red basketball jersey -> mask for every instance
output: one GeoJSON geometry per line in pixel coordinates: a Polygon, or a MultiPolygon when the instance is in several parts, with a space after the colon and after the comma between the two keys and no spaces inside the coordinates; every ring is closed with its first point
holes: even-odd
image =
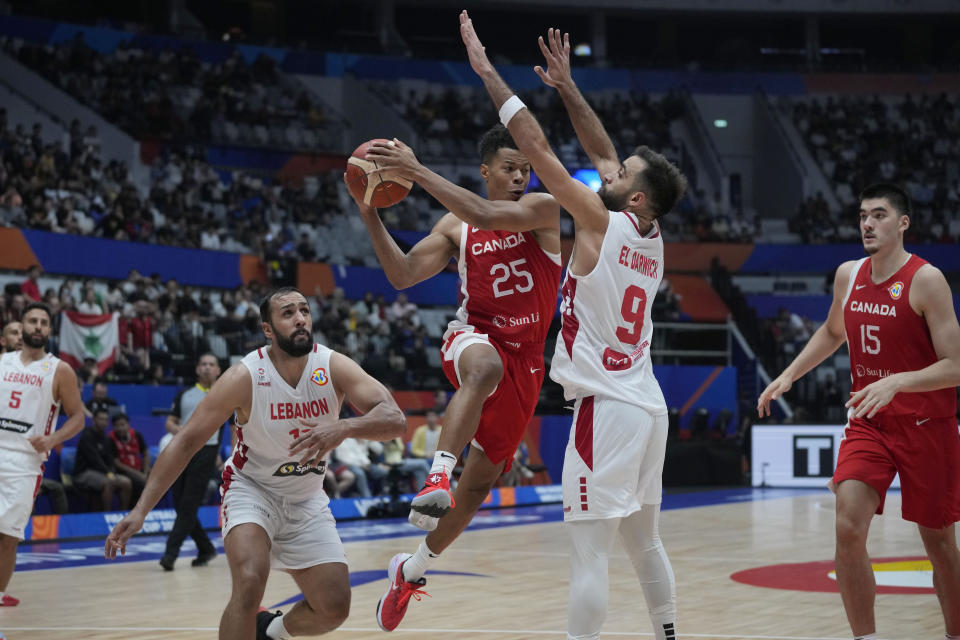
{"type": "MultiPolygon", "coordinates": [[[[876,284],[871,280],[871,258],[864,258],[854,268],[843,305],[845,331],[850,355],[852,390],[857,391],[882,378],[900,372],[920,370],[938,361],[925,318],[914,311],[909,304],[909,294],[912,280],[917,270],[928,262],[912,254],[907,262],[892,276],[882,283],[876,284]]],[[[954,387],[935,391],[897,394],[890,403],[878,413],[884,415],[913,415],[922,419],[956,416],[956,396],[954,387]]]]}
{"type": "Polygon", "coordinates": [[[461,239],[458,266],[460,277],[460,307],[456,315],[459,321],[521,351],[532,350],[542,355],[544,343],[556,308],[561,268],[560,254],[548,254],[538,243],[532,233],[483,230],[461,223],[461,239]]]}

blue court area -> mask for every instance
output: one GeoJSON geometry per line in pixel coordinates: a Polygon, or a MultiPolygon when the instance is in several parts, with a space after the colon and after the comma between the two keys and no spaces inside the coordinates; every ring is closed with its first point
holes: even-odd
{"type": "MultiPolygon", "coordinates": [[[[103,539],[54,543],[23,544],[18,548],[16,571],[58,569],[128,562],[159,561],[165,549],[165,535],[137,536],[128,543],[126,555],[110,562],[104,558],[103,539]]],[[[827,494],[826,489],[782,489],[737,488],[703,491],[691,491],[664,495],[663,510],[683,509],[743,502],[788,498],[819,493],[827,494]]],[[[533,506],[479,511],[467,531],[562,522],[562,508],[559,503],[533,506]]],[[[421,536],[423,532],[411,526],[405,519],[356,520],[338,523],[338,531],[344,543],[421,536]]],[[[386,572],[355,572],[351,578],[355,586],[383,578],[386,572]]],[[[187,539],[181,551],[181,564],[197,555],[192,540],[187,539]]],[[[219,552],[223,552],[222,538],[212,535],[212,540],[219,552]]]]}

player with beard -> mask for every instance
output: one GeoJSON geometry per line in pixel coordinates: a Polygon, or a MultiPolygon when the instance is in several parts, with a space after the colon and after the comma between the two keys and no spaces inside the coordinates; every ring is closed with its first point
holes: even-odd
{"type": "Polygon", "coordinates": [[[568,611],[568,639],[597,639],[607,611],[609,553],[618,533],[640,580],[657,640],[675,639],[676,602],[674,574],[658,533],[667,426],[667,406],[651,366],[650,345],[652,334],[650,310],[663,276],[663,243],[657,219],[669,213],[683,195],[687,182],[677,167],[645,145],[637,148],[621,162],[607,132],[576,86],[571,76],[569,37],[551,29],[540,45],[549,69],[535,68],[543,81],[558,90],[580,142],[604,183],[598,193],[571,177],[556,156],[534,116],[504,82],[490,62],[466,11],[460,15],[460,30],[472,68],[480,76],[504,124],[546,188],[575,220],[575,241],[561,293],[561,332],[551,364],[550,378],[564,386],[565,399],[575,401],[573,421],[565,455],[562,481],[564,522],[573,544],[568,611]]]}
{"type": "Polygon", "coordinates": [[[4,593],[15,568],[17,543],[22,540],[42,478],[43,464],[50,450],[78,433],[83,427],[84,414],[75,373],[70,366],[44,351],[50,336],[52,317],[45,304],[31,303],[25,307],[22,317],[23,336],[20,350],[9,352],[0,357],[0,606],[15,606],[20,601],[4,593]],[[61,429],[55,429],[61,404],[69,417],[61,429]]]}
{"type": "Polygon", "coordinates": [[[443,336],[442,365],[449,382],[457,389],[449,402],[427,483],[412,500],[409,522],[429,532],[413,554],[397,553],[388,567],[389,586],[377,606],[377,621],[382,630],[393,631],[403,619],[411,596],[419,597],[427,569],[462,533],[502,473],[508,470],[537,404],[544,375],[544,345],[554,313],[561,270],[558,204],[549,193],[525,193],[530,177],[530,166],[504,126],[498,124],[485,133],[479,144],[480,174],[486,185],[487,199],[448,181],[418,162],[412,150],[399,140],[374,144],[367,155],[382,168],[415,181],[450,211],[436,223],[430,233],[404,254],[381,222],[376,209],[357,202],[380,263],[392,285],[401,290],[440,273],[455,257],[460,277],[460,307],[443,336]],[[470,447],[455,493],[451,495],[449,479],[460,453],[469,443],[470,447]]]}
{"type": "Polygon", "coordinates": [[[227,371],[215,383],[158,458],[136,507],[110,532],[105,544],[105,557],[112,558],[143,525],[146,516],[190,460],[231,415],[235,413],[238,441],[223,473],[221,518],[224,545],[232,579],[232,594],[220,622],[220,640],[280,639],[298,635],[318,635],[336,629],[349,614],[350,588],[346,557],[322,486],[329,453],[347,437],[390,441],[406,432],[406,420],[388,390],[347,357],[313,342],[310,308],[305,297],[295,288],[285,287],[268,292],[260,307],[262,330],[272,345],[257,349],[227,371]],[[271,567],[289,572],[305,596],[285,614],[258,611],[271,567]],[[347,402],[363,415],[339,420],[342,403],[347,402]]]}
{"type": "Polygon", "coordinates": [[[20,350],[23,344],[22,337],[22,324],[18,321],[11,321],[4,326],[0,338],[0,353],[5,353],[20,350]]]}
{"type": "Polygon", "coordinates": [[[910,224],[910,201],[906,192],[895,184],[881,183],[867,187],[860,195],[860,226],[866,258],[841,264],[836,271],[832,304],[826,320],[787,369],[765,389],[758,401],[759,416],[770,415],[770,402],[788,392],[794,382],[833,354],[845,341],[849,347],[852,391],[847,404],[848,420],[830,487],[836,494],[836,565],[837,583],[852,632],[858,640],[876,639],[874,607],[876,583],[866,546],[872,516],[883,512],[886,492],[898,472],[901,480],[902,518],[916,523],[933,568],[933,584],[940,602],[948,638],[960,638],[960,551],[957,546],[955,524],[960,518],[960,448],[955,387],[960,385],[960,331],[949,285],[941,271],[904,248],[903,237],[910,224]]]}

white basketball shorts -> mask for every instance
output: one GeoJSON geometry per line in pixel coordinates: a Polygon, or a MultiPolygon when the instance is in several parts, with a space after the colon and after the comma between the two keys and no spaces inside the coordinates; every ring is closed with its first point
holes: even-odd
{"type": "Polygon", "coordinates": [[[41,479],[41,473],[25,474],[21,472],[15,472],[4,465],[0,465],[0,534],[11,536],[22,540],[33,509],[34,501],[41,479]]]}
{"type": "Polygon", "coordinates": [[[565,521],[592,519],[623,518],[641,509],[643,504],[659,504],[662,500],[662,475],[668,427],[668,415],[653,415],[638,406],[603,396],[586,396],[577,398],[562,474],[563,511],[565,521]]]}
{"type": "Polygon", "coordinates": [[[290,502],[238,474],[234,474],[228,490],[224,494],[221,507],[222,535],[225,540],[232,528],[241,524],[252,523],[264,528],[271,541],[271,567],[277,569],[303,569],[326,563],[347,563],[344,549],[325,495],[319,494],[302,502],[290,502]]]}

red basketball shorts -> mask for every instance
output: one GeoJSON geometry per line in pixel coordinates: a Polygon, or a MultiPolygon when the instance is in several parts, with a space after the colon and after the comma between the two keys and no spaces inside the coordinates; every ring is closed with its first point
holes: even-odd
{"type": "Polygon", "coordinates": [[[930,528],[940,529],[960,520],[960,443],[957,420],[953,418],[918,419],[914,416],[878,416],[871,420],[851,418],[840,446],[833,482],[837,485],[844,480],[851,479],[862,481],[876,490],[880,497],[877,513],[883,513],[886,491],[899,471],[902,496],[902,518],[930,528]]]}
{"type": "Polygon", "coordinates": [[[467,347],[480,343],[487,344],[498,350],[504,370],[503,377],[495,390],[483,404],[481,417],[472,444],[482,450],[494,465],[506,460],[504,472],[511,468],[514,455],[525,434],[526,428],[533,416],[543,381],[545,365],[542,353],[535,355],[523,355],[513,352],[509,345],[504,345],[467,325],[463,325],[455,330],[448,330],[444,337],[444,344],[442,348],[444,373],[456,389],[460,389],[460,356],[467,347]]]}

